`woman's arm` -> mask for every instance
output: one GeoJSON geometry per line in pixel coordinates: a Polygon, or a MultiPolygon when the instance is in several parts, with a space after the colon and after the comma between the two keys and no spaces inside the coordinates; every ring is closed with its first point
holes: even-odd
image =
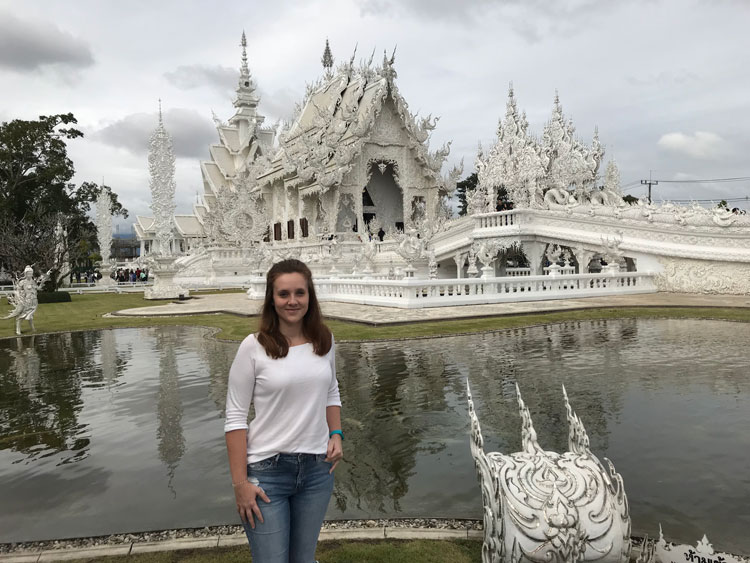
{"type": "MultiPolygon", "coordinates": [[[[339,462],[343,457],[342,436],[339,434],[335,434],[329,438],[328,444],[326,461],[333,463],[330,472],[333,472],[339,462]]],[[[336,430],[341,430],[341,406],[328,406],[326,409],[326,418],[329,431],[336,430]]]]}
{"type": "Polygon", "coordinates": [[[267,503],[271,502],[262,488],[247,481],[247,447],[246,440],[247,430],[236,430],[225,433],[231,475],[238,512],[242,521],[249,523],[251,527],[255,528],[254,516],[261,524],[263,520],[257,501],[258,496],[267,503]]]}
{"type": "Polygon", "coordinates": [[[249,337],[241,344],[230,370],[228,384],[226,407],[225,436],[232,483],[235,494],[237,508],[242,521],[255,527],[254,516],[261,522],[263,521],[256,497],[260,497],[266,502],[270,502],[261,488],[251,484],[247,479],[247,417],[253,394],[255,377],[253,352],[254,338],[249,337]]]}
{"type": "Polygon", "coordinates": [[[230,431],[225,434],[232,483],[235,489],[241,484],[247,480],[247,430],[235,430],[230,431]]]}

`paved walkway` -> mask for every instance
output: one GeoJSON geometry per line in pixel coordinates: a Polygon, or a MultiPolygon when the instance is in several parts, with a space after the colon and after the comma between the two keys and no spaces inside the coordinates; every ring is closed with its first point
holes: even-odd
{"type": "MultiPolygon", "coordinates": [[[[527,314],[591,308],[634,307],[715,307],[750,308],[750,296],[655,293],[647,294],[556,300],[427,308],[421,309],[405,309],[332,302],[321,302],[324,315],[329,318],[378,326],[414,322],[527,314]]],[[[166,316],[225,313],[247,316],[257,315],[262,301],[248,299],[244,293],[204,294],[185,301],[176,301],[163,305],[122,310],[113,314],[123,316],[166,316]]]]}

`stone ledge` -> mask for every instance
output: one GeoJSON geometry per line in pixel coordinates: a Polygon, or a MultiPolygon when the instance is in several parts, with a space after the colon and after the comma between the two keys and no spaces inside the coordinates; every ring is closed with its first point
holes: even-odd
{"type": "MultiPolygon", "coordinates": [[[[79,548],[39,550],[31,552],[20,552],[0,554],[0,563],[37,563],[130,554],[181,550],[186,549],[207,549],[219,547],[231,547],[246,544],[247,540],[243,533],[221,535],[193,538],[181,538],[150,542],[130,542],[114,546],[107,545],[79,548]]],[[[468,539],[482,539],[482,530],[438,528],[407,528],[378,526],[374,528],[345,528],[321,530],[319,541],[330,541],[335,540],[346,541],[357,540],[414,539],[437,540],[468,539]]]]}
{"type": "Polygon", "coordinates": [[[106,556],[128,555],[131,549],[131,545],[127,544],[118,546],[93,546],[81,549],[65,550],[47,550],[41,552],[37,561],[40,563],[44,562],[61,561],[83,558],[94,558],[106,556]]]}
{"type": "Polygon", "coordinates": [[[441,529],[434,528],[422,529],[396,528],[389,527],[384,528],[385,537],[389,539],[416,539],[439,540],[466,539],[468,538],[467,530],[441,529]]]}
{"type": "Polygon", "coordinates": [[[243,533],[224,536],[219,536],[218,547],[231,547],[239,545],[247,544],[247,536],[243,533]]]}
{"type": "Polygon", "coordinates": [[[184,538],[172,539],[164,541],[133,543],[130,552],[131,554],[166,551],[175,551],[185,549],[193,549],[218,547],[219,541],[219,536],[209,536],[211,537],[193,538],[184,538]]]}
{"type": "Polygon", "coordinates": [[[0,560],[4,563],[35,563],[40,559],[41,552],[37,551],[38,552],[18,554],[0,555],[0,560]]]}
{"type": "Polygon", "coordinates": [[[375,528],[333,529],[321,530],[319,537],[319,541],[336,540],[376,539],[385,539],[385,528],[381,527],[375,528]]]}

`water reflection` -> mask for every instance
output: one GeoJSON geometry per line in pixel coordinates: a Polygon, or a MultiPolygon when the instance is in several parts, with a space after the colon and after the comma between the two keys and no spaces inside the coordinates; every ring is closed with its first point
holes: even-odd
{"type": "Polygon", "coordinates": [[[154,341],[154,353],[159,355],[159,379],[157,409],[158,424],[156,433],[158,445],[159,459],[167,466],[168,486],[175,498],[177,494],[172,484],[176,469],[185,451],[185,441],[181,424],[183,412],[178,383],[179,372],[176,360],[175,345],[176,332],[158,332],[154,341]]]}
{"type": "MultiPolygon", "coordinates": [[[[488,450],[520,450],[520,423],[514,385],[520,385],[543,448],[561,450],[567,446],[567,428],[560,387],[564,382],[573,407],[585,423],[595,454],[612,458],[625,479],[636,533],[655,534],[661,521],[675,539],[692,542],[705,531],[717,547],[750,552],[744,532],[750,525],[750,484],[744,471],[750,446],[749,381],[746,375],[750,325],[708,321],[653,321],[622,320],[566,323],[487,334],[411,341],[338,344],[337,367],[344,407],[345,463],[340,466],[328,517],[373,518],[391,516],[480,517],[481,500],[469,451],[465,380],[470,379],[488,450]]],[[[222,430],[227,375],[238,344],[216,341],[203,329],[159,327],[0,340],[0,542],[236,522],[222,430]]]]}

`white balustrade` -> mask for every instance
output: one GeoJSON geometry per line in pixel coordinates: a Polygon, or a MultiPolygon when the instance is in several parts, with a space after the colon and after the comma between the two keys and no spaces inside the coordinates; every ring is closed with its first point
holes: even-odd
{"type": "Polygon", "coordinates": [[[508,267],[505,271],[506,273],[506,277],[510,277],[529,276],[531,275],[531,268],[512,267],[508,267]]]}
{"type": "MultiPolygon", "coordinates": [[[[553,277],[545,275],[540,276],[522,275],[491,278],[441,279],[418,279],[386,280],[343,278],[315,278],[317,296],[322,301],[330,301],[407,308],[417,308],[527,301],[591,297],[613,295],[657,292],[652,273],[623,272],[616,274],[566,274],[553,277]]],[[[265,282],[261,277],[250,282],[249,298],[262,299],[265,291],[265,282]]]]}
{"type": "Polygon", "coordinates": [[[518,216],[516,211],[510,210],[512,211],[504,211],[500,212],[474,215],[477,221],[476,229],[492,229],[504,227],[509,227],[518,225],[518,216]]]}

